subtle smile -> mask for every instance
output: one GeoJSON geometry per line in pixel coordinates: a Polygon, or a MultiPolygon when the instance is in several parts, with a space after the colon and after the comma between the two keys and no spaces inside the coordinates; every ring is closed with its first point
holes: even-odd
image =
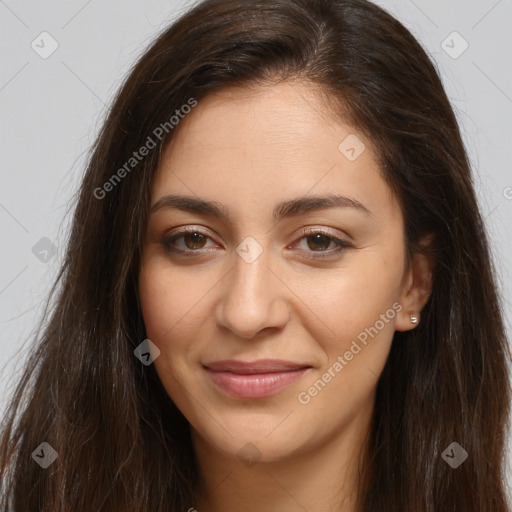
{"type": "Polygon", "coordinates": [[[275,360],[264,360],[251,363],[230,360],[211,363],[203,366],[212,380],[221,390],[230,395],[240,398],[259,398],[274,395],[290,385],[311,368],[310,366],[275,360]]]}

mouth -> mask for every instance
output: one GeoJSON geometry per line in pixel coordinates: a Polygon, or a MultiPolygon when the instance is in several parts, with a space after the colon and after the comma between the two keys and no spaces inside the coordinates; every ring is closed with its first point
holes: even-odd
{"type": "Polygon", "coordinates": [[[250,362],[232,360],[218,361],[202,365],[215,385],[221,390],[231,396],[239,398],[260,398],[276,394],[290,385],[313,367],[309,365],[280,360],[266,360],[250,362]]]}

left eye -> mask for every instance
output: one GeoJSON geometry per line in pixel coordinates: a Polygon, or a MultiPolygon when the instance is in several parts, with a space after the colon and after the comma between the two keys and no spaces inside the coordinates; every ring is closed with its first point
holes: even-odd
{"type": "Polygon", "coordinates": [[[353,244],[320,230],[306,230],[298,240],[306,242],[307,249],[300,249],[306,254],[306,258],[314,259],[318,260],[324,258],[330,258],[338,256],[349,248],[353,248],[353,244]],[[327,250],[331,244],[333,242],[335,249],[327,250]]]}
{"type": "Polygon", "coordinates": [[[309,233],[301,237],[299,240],[303,240],[306,241],[307,248],[315,252],[322,252],[329,248],[332,242],[336,246],[342,245],[343,241],[330,235],[328,235],[322,232],[315,232],[313,233],[309,233]]]}
{"type": "MultiPolygon", "coordinates": [[[[323,253],[308,257],[318,258],[331,256],[351,247],[350,243],[322,231],[309,231],[303,233],[298,240],[306,242],[307,249],[300,248],[301,251],[316,253],[323,253]],[[335,249],[329,250],[330,244],[334,244],[335,249]]],[[[199,253],[201,249],[207,248],[206,244],[210,237],[206,234],[196,229],[187,229],[176,233],[169,237],[165,238],[162,242],[167,251],[186,255],[193,253],[199,253]],[[182,240],[184,247],[177,243],[178,240],[182,240]]]]}

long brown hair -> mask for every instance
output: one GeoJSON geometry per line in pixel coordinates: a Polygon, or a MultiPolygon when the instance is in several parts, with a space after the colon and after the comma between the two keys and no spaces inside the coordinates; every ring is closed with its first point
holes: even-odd
{"type": "Polygon", "coordinates": [[[178,128],[169,121],[176,111],[214,91],[230,85],[272,84],[279,80],[300,79],[320,87],[333,112],[363,131],[375,146],[385,178],[401,204],[406,226],[406,243],[409,256],[422,249],[417,242],[426,233],[434,236],[429,252],[434,264],[433,290],[417,329],[395,334],[390,354],[378,384],[368,456],[362,469],[358,508],[361,512],[506,512],[504,455],[511,394],[508,365],[510,357],[486,234],[473,187],[470,166],[453,111],[431,60],[406,28],[382,9],[365,0],[206,0],[191,8],[159,36],[138,60],[115,98],[91,153],[78,195],[64,261],[50,296],[36,345],[4,418],[0,451],[2,510],[63,512],[68,511],[183,511],[193,508],[197,469],[186,420],[168,397],[152,365],[146,367],[134,355],[134,350],[146,337],[138,299],[138,273],[148,214],[151,182],[163,149],[178,128]],[[45,441],[57,452],[57,460],[44,470],[31,455],[45,441]],[[454,470],[441,455],[455,441],[469,454],[466,460],[454,470]],[[150,136],[155,147],[135,162],[132,154],[147,143],[150,136]]]}

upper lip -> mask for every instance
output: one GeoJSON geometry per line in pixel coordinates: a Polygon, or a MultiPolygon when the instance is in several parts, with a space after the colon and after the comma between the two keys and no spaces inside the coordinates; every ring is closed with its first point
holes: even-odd
{"type": "Polygon", "coordinates": [[[223,371],[241,374],[256,374],[277,372],[290,371],[311,367],[310,365],[275,359],[263,359],[249,362],[238,360],[226,360],[211,362],[203,365],[206,367],[214,371],[223,371]]]}

